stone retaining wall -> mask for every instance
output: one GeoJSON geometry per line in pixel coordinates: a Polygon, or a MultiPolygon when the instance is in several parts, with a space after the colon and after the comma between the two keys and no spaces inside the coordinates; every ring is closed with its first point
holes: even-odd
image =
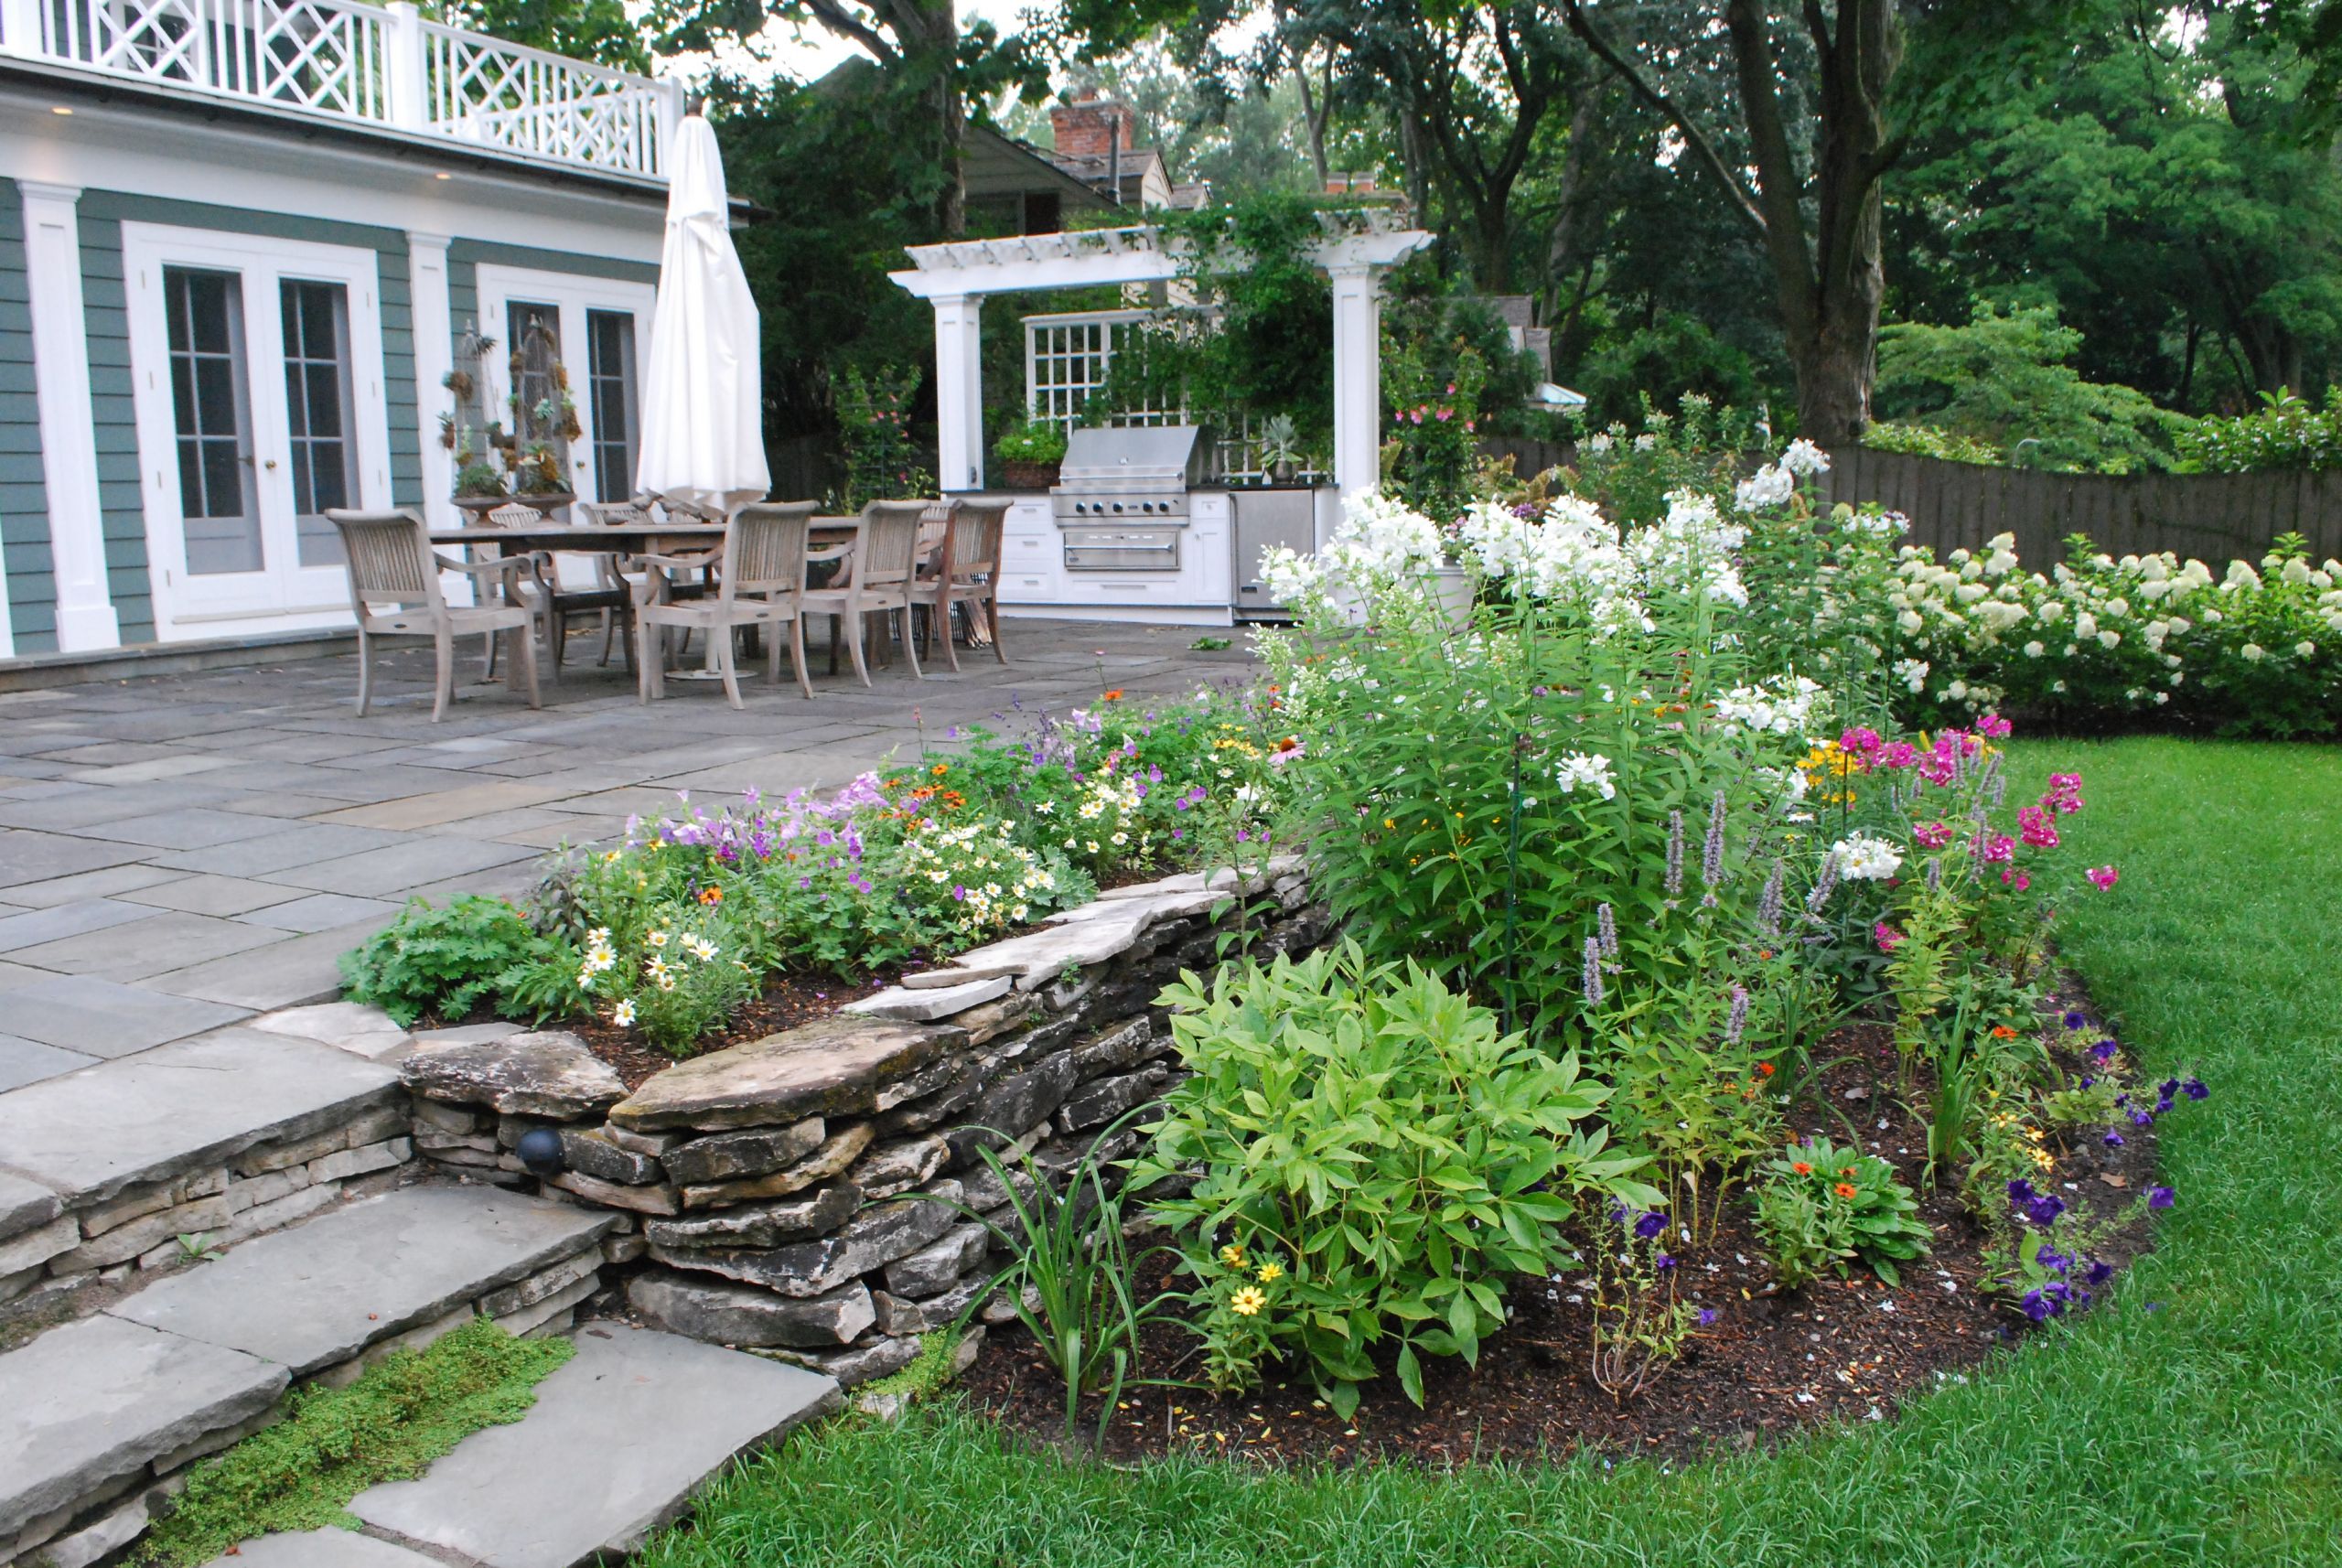
{"type": "MultiPolygon", "coordinates": [[[[420,1045],[401,1064],[414,1098],[414,1147],[449,1172],[619,1212],[622,1230],[604,1242],[608,1262],[639,1263],[627,1282],[627,1302],[651,1323],[703,1339],[762,1349],[854,1384],[898,1369],[917,1356],[920,1333],[950,1324],[982,1295],[1004,1259],[989,1254],[987,1229],[961,1209],[1004,1219],[1010,1194],[978,1154],[1013,1144],[1052,1177],[1070,1173],[1120,1116],[1155,1100],[1175,1079],[1169,1036],[1149,1010],[1166,980],[1214,963],[1237,878],[1224,871],[1210,885],[1195,874],[1114,891],[1027,934],[969,952],[830,1018],[678,1064],[628,1094],[618,1076],[568,1033],[543,1032],[478,1044],[420,1045]],[[515,1151],[538,1128],[558,1133],[562,1168],[532,1174],[515,1151]]],[[[1327,917],[1309,902],[1296,861],[1282,861],[1244,880],[1256,951],[1303,951],[1323,939],[1327,917]]],[[[1119,1158],[1136,1140],[1127,1128],[1101,1155],[1119,1158]]],[[[995,1300],[979,1309],[992,1322],[1011,1315],[995,1300]]]]}

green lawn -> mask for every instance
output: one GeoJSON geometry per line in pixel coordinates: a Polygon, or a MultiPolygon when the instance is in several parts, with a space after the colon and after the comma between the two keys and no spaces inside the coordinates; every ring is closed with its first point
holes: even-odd
{"type": "Polygon", "coordinates": [[[2342,751],[2143,740],[2023,746],[2017,759],[2031,774],[2079,765],[2089,807],[2068,833],[2079,864],[2118,863],[2120,889],[2076,898],[2066,949],[2150,1064],[2197,1066],[2214,1095],[2165,1122],[2164,1163],[2180,1202],[2160,1219],[2160,1250],[2126,1275],[2107,1308],[2036,1336],[1966,1386],[1950,1386],[1886,1423],[1817,1435],[1777,1454],[1665,1471],[1646,1463],[1271,1475],[1201,1461],[1109,1471],[1015,1451],[946,1400],[895,1427],[840,1423],[749,1468],[708,1498],[696,1530],[669,1535],[643,1561],[653,1567],[1058,1568],[1074,1565],[1523,1564],[1796,1565],[2283,1564],[2342,1564],[2342,751]]]}

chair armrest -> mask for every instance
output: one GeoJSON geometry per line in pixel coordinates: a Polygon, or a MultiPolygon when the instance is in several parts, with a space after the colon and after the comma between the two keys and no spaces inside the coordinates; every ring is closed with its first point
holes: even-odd
{"type": "Polygon", "coordinates": [[[631,565],[669,569],[697,570],[722,564],[720,553],[710,552],[693,555],[673,555],[644,553],[628,555],[622,558],[631,565]]]}
{"type": "Polygon", "coordinates": [[[839,560],[852,553],[854,548],[854,541],[846,541],[834,545],[809,547],[805,553],[805,560],[810,564],[818,564],[839,560]]]}
{"type": "Polygon", "coordinates": [[[444,569],[475,576],[503,573],[532,568],[533,564],[532,557],[524,555],[506,556],[478,562],[458,562],[435,553],[434,560],[444,569]]]}

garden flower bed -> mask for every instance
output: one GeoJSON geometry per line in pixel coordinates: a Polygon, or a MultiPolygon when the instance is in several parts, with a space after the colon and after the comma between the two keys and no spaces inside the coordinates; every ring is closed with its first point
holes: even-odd
{"type": "MultiPolygon", "coordinates": [[[[680,812],[554,867],[533,904],[417,912],[353,961],[359,991],[391,1006],[589,1020],[600,1073],[654,1047],[682,1065],[557,1102],[509,1082],[497,1048],[418,1056],[410,1086],[443,1106],[433,1157],[639,1215],[649,1263],[628,1297],[650,1318],[866,1380],[908,1362],[921,1335],[1015,1324],[1029,1347],[977,1374],[1010,1420],[1133,1453],[1208,1442],[1317,1457],[1602,1441],[1674,1447],[1886,1409],[2016,1330],[2088,1307],[2173,1195],[2152,1181],[2155,1120],[2209,1090],[2186,1074],[2149,1086],[2052,963],[2057,909],[2116,894],[2118,868],[2075,864],[2060,831],[2086,806],[2079,771],[2012,799],[2003,717],[1907,732],[1908,657],[1875,631],[1895,614],[1879,518],[1808,503],[1821,454],[1796,444],[1752,480],[1696,474],[1638,521],[1580,494],[1488,496],[1444,521],[1370,494],[1318,557],[1265,563],[1298,623],[1260,637],[1263,686],[1131,714],[1116,694],[1013,741],[985,734],[827,797],[680,812]]],[[[502,1051],[558,1056],[586,1046],[557,1033],[502,1051]]]]}
{"type": "MultiPolygon", "coordinates": [[[[1551,1457],[1574,1449],[1679,1458],[1765,1444],[1832,1423],[1888,1420],[1901,1403],[1960,1379],[2037,1326],[1996,1279],[2008,1266],[2000,1230],[1980,1220],[1953,1195],[1926,1187],[1926,1126],[1893,1096],[1894,1049],[1888,1030],[1871,1023],[1839,1031],[1820,1054],[1838,1060],[1788,1107],[1783,1120],[1801,1136],[1860,1144],[1916,1192],[1930,1250],[1891,1285],[1864,1271],[1785,1288],[1746,1211],[1730,1211],[1712,1238],[1663,1237],[1681,1295],[1697,1319],[1677,1364],[1639,1399],[1618,1402],[1584,1374],[1595,1325],[1590,1279],[1581,1263],[1512,1286],[1509,1321],[1473,1367],[1447,1359],[1427,1369],[1421,1407],[1390,1380],[1371,1386],[1351,1417],[1338,1415],[1301,1379],[1287,1377],[1229,1400],[1196,1389],[1198,1339],[1176,1324],[1156,1325],[1105,1434],[1102,1453],[1122,1461],[1187,1453],[1304,1464],[1551,1457]]],[[[2093,1217],[2094,1259],[2122,1269],[2152,1241],[2143,1197],[2156,1187],[2156,1133],[2149,1126],[2110,1146],[2100,1137],[2074,1139],[2032,1183],[2093,1217]]],[[[964,1378],[975,1404],[1038,1443],[1062,1436],[1062,1384],[1037,1345],[1012,1328],[964,1378]]],[[[2055,1054],[2069,1079],[2091,1075],[2096,1028],[2065,1032],[2055,1054]]],[[[1140,1265],[1143,1290],[1181,1289],[1171,1258],[1159,1253],[1140,1265]]],[[[2087,1008],[2067,983],[2071,1008],[2087,1008]]]]}

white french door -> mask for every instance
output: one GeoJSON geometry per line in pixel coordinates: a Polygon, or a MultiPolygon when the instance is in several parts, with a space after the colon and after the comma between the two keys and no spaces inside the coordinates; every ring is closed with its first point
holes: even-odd
{"type": "Polygon", "coordinates": [[[124,255],[144,502],[158,639],[171,640],[343,623],[349,614],[339,536],[323,514],[328,508],[387,506],[391,501],[377,255],[371,250],[137,223],[124,224],[124,255]]]}
{"type": "MultiPolygon", "coordinates": [[[[646,362],[656,295],[650,285],[485,263],[478,267],[478,332],[499,342],[485,369],[489,417],[510,425],[510,354],[532,322],[548,330],[566,377],[582,434],[570,446],[570,489],[584,501],[624,501],[632,495],[640,422],[639,364],[646,362]]],[[[520,389],[533,402],[550,393],[548,386],[520,389]]]]}

